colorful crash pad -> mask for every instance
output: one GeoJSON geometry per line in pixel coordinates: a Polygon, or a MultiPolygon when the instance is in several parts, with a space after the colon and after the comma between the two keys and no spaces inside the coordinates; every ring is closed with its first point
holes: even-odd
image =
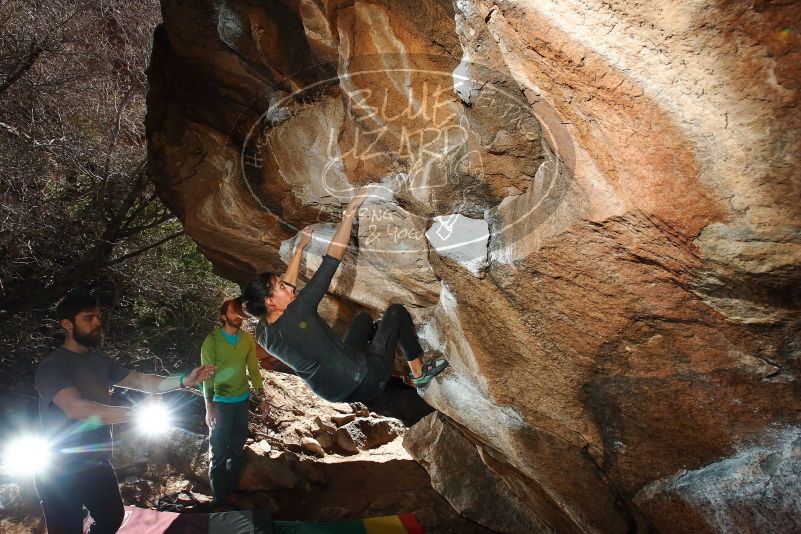
{"type": "Polygon", "coordinates": [[[423,534],[423,530],[413,513],[337,522],[274,521],[268,510],[252,510],[212,513],[185,513],[165,512],[126,506],[124,521],[117,534],[360,534],[423,534]]]}

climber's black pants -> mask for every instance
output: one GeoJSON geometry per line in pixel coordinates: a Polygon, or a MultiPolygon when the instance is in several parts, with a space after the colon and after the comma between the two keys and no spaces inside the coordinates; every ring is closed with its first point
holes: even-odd
{"type": "Polygon", "coordinates": [[[387,308],[371,342],[369,337],[372,329],[373,321],[367,313],[361,312],[355,316],[343,342],[366,354],[368,372],[361,384],[348,399],[349,402],[368,400],[383,391],[393,371],[395,354],[399,345],[406,360],[411,361],[421,356],[423,352],[418,340],[412,319],[408,311],[400,304],[392,304],[387,308]]]}

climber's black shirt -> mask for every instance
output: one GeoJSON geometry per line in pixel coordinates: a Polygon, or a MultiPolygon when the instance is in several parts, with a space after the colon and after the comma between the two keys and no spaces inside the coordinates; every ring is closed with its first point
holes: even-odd
{"type": "Polygon", "coordinates": [[[287,307],[283,314],[272,325],[266,325],[263,317],[256,327],[256,341],[271,354],[292,368],[318,396],[333,402],[344,401],[360,385],[367,373],[365,355],[344,343],[318,314],[317,309],[340,263],[338,259],[325,254],[320,266],[312,278],[287,307]]]}

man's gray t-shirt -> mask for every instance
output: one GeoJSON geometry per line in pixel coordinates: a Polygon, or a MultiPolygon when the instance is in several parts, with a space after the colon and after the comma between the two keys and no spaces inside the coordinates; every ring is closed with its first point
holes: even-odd
{"type": "Polygon", "coordinates": [[[280,318],[268,326],[262,318],[256,327],[256,338],[258,343],[271,354],[293,369],[299,377],[303,379],[315,393],[324,399],[334,402],[346,400],[361,383],[367,374],[366,355],[345,344],[318,313],[317,309],[340,263],[338,259],[325,254],[320,266],[312,278],[288,306],[280,318]]]}
{"type": "Polygon", "coordinates": [[[78,421],[70,419],[52,400],[62,389],[75,387],[83,399],[103,404],[111,404],[110,388],[124,379],[131,372],[100,351],[76,353],[61,346],[43,360],[36,371],[35,383],[40,398],[39,407],[42,430],[49,440],[56,456],[54,462],[62,472],[72,472],[91,467],[110,458],[112,449],[111,426],[90,420],[78,421]]]}

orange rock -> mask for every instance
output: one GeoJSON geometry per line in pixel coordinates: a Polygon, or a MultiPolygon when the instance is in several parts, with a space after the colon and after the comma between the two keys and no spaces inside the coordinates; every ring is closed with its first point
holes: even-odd
{"type": "MultiPolygon", "coordinates": [[[[770,506],[757,495],[735,506],[735,486],[715,476],[762,478],[759,469],[722,470],[719,463],[776,442],[776,432],[801,426],[798,353],[801,274],[801,116],[798,112],[801,71],[800,5],[794,2],[743,4],[616,0],[509,2],[286,2],[269,9],[232,1],[184,3],[164,0],[164,24],[155,35],[147,118],[150,166],[161,195],[220,274],[241,282],[262,270],[282,271],[296,230],[311,223],[320,236],[329,235],[356,186],[381,181],[384,193],[367,204],[346,256],[321,311],[340,331],[359,308],[379,313],[392,301],[409,305],[426,348],[439,350],[451,360],[451,370],[428,387],[423,398],[449,417],[449,436],[472,442],[484,470],[500,481],[532,521],[563,532],[673,531],[679,517],[687,531],[748,531],[748,514],[770,506]],[[435,217],[453,214],[488,222],[487,259],[473,272],[433,250],[425,237],[435,217]],[[690,497],[706,484],[715,488],[716,515],[705,513],[706,500],[690,497]],[[675,483],[684,472],[694,472],[694,485],[675,483]]],[[[798,480],[788,477],[771,498],[797,507],[798,480]]],[[[308,279],[325,248],[313,243],[300,274],[308,279]]],[[[799,530],[796,508],[773,531],[799,530]]],[[[491,506],[470,516],[489,525],[491,506]]],[[[441,491],[450,499],[458,489],[443,483],[441,491]]],[[[444,457],[427,467],[442,474],[444,457]]],[[[485,481],[471,465],[464,475],[485,481]]]]}

